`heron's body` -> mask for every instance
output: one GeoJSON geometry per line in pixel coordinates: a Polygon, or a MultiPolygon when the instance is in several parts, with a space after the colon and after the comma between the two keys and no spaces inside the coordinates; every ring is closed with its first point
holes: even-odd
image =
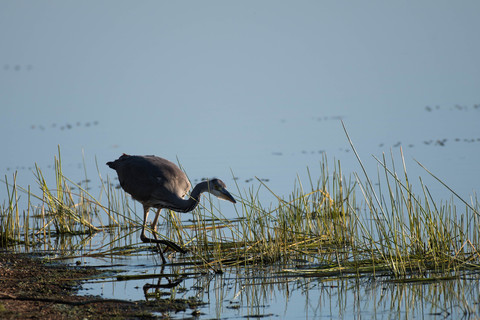
{"type": "Polygon", "coordinates": [[[159,207],[171,209],[175,211],[188,212],[180,209],[185,207],[184,201],[189,201],[183,199],[189,190],[191,186],[184,172],[171,162],[163,158],[152,156],[134,156],[122,155],[118,160],[111,162],[109,166],[117,171],[118,176],[121,187],[136,200],[149,207],[159,208],[159,207]]]}
{"type": "MultiPolygon", "coordinates": [[[[167,240],[159,240],[156,235],[156,229],[160,211],[164,208],[179,212],[187,212],[193,210],[198,204],[202,192],[209,192],[222,199],[235,203],[234,198],[226,191],[224,183],[218,179],[214,179],[197,184],[191,193],[189,199],[183,199],[191,187],[186,174],[173,163],[165,159],[154,156],[132,156],[123,154],[120,158],[112,162],[108,162],[107,165],[116,171],[118,176],[121,187],[136,200],[143,204],[144,210],[144,220],[141,237],[142,241],[146,242],[161,243],[166,244],[178,251],[183,251],[181,248],[167,240]],[[150,239],[145,236],[145,230],[148,212],[151,207],[158,209],[158,210],[153,222],[152,228],[154,232],[155,239],[150,239]]],[[[165,263],[165,260],[162,253],[162,259],[165,263]]]]}

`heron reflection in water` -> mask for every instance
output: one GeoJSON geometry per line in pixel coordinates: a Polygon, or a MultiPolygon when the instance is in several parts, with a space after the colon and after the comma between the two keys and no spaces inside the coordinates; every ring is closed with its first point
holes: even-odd
{"type": "MultiPolygon", "coordinates": [[[[121,187],[135,199],[143,205],[144,215],[142,229],[140,238],[143,242],[148,243],[164,244],[178,252],[185,253],[185,250],[173,242],[166,240],[158,239],[157,234],[157,223],[162,209],[169,209],[178,212],[188,212],[194,209],[199,203],[202,192],[208,192],[221,199],[236,203],[232,195],[226,190],[226,186],[221,180],[216,178],[198,183],[193,189],[188,199],[183,199],[192,186],[184,172],[173,163],[165,159],[151,155],[145,156],[134,156],[123,154],[120,158],[111,162],[106,162],[108,166],[116,171],[121,187]],[[145,237],[145,232],[149,210],[156,207],[157,211],[152,224],[154,239],[145,237]]],[[[163,264],[167,263],[163,253],[160,249],[160,253],[163,264]]]]}

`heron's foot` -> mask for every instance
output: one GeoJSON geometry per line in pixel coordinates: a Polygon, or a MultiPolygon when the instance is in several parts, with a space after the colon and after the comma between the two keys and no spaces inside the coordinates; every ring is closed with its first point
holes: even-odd
{"type": "Polygon", "coordinates": [[[179,246],[173,242],[168,240],[159,239],[155,239],[144,237],[146,236],[141,235],[140,238],[144,243],[148,243],[163,244],[169,247],[173,250],[179,252],[183,254],[187,253],[187,250],[179,246]]]}
{"type": "Polygon", "coordinates": [[[175,251],[179,252],[183,254],[187,253],[189,251],[186,249],[181,247],[175,243],[167,240],[156,240],[162,242],[158,242],[166,245],[175,251]]]}

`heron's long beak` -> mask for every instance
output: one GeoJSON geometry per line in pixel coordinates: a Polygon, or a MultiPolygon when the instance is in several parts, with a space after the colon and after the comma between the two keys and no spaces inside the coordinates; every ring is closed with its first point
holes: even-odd
{"type": "Polygon", "coordinates": [[[233,203],[236,203],[236,201],[230,193],[225,189],[221,190],[220,189],[220,193],[219,198],[229,201],[233,203]]]}

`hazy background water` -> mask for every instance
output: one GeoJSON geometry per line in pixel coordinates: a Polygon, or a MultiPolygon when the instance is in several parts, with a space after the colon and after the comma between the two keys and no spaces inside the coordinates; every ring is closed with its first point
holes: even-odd
{"type": "MultiPolygon", "coordinates": [[[[307,165],[315,173],[324,151],[333,165],[333,159],[341,159],[345,174],[358,170],[339,121],[343,119],[365,163],[374,170],[376,163],[369,157],[403,147],[407,160],[418,159],[461,194],[467,196],[479,187],[480,133],[480,37],[480,4],[475,1],[428,1],[395,3],[378,1],[351,2],[347,1],[189,1],[89,1],[75,2],[53,1],[2,1],[0,5],[0,122],[1,148],[0,170],[7,174],[19,169],[19,180],[30,184],[32,178],[28,171],[36,163],[46,170],[60,146],[66,175],[73,178],[83,175],[82,152],[90,175],[96,176],[95,156],[102,174],[113,173],[103,164],[123,153],[160,155],[175,161],[177,157],[193,180],[216,175],[232,186],[232,169],[242,189],[255,176],[268,179],[271,188],[281,195],[290,193],[297,174],[305,178],[307,165]]],[[[413,165],[413,174],[422,172],[413,165]]]]}

